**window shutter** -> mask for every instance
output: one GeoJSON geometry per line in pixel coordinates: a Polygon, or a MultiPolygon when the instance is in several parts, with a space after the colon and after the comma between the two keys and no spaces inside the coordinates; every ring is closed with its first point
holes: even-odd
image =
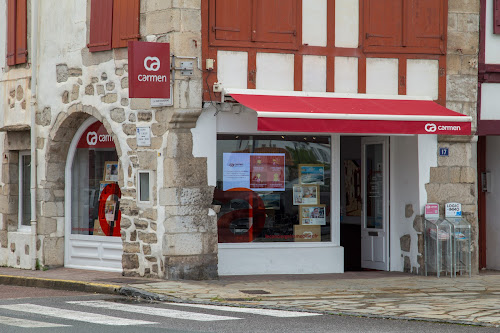
{"type": "Polygon", "coordinates": [[[364,46],[373,46],[396,47],[401,46],[402,38],[402,24],[403,4],[402,0],[366,0],[365,4],[364,15],[365,32],[364,35],[364,46]]]}
{"type": "Polygon", "coordinates": [[[500,0],[494,0],[494,11],[493,30],[494,34],[500,34],[500,0]]]}
{"type": "Polygon", "coordinates": [[[16,50],[16,6],[17,8],[16,0],[8,0],[7,7],[8,16],[7,19],[7,65],[11,66],[16,64],[16,56],[15,58],[16,50]]]}
{"type": "Polygon", "coordinates": [[[16,23],[16,54],[15,56],[16,60],[16,64],[27,63],[27,0],[17,0],[16,23]]]}
{"type": "Polygon", "coordinates": [[[113,0],[91,0],[90,27],[90,34],[88,47],[90,52],[102,51],[111,49],[111,40],[113,12],[113,0]]]}
{"type": "Polygon", "coordinates": [[[252,41],[259,42],[288,43],[295,44],[297,33],[297,0],[254,0],[254,13],[253,22],[252,41]]]}
{"type": "Polygon", "coordinates": [[[252,0],[213,0],[215,3],[215,21],[211,23],[211,29],[215,34],[215,40],[241,41],[250,41],[252,9],[252,0]]]}
{"type": "Polygon", "coordinates": [[[138,40],[140,36],[139,31],[139,19],[140,5],[139,0],[114,0],[113,7],[113,20],[112,47],[114,48],[127,47],[129,41],[138,40]]]}
{"type": "Polygon", "coordinates": [[[444,32],[443,16],[444,6],[443,0],[411,0],[407,2],[409,6],[405,8],[405,36],[403,46],[411,47],[426,48],[430,51],[439,51],[444,52],[444,41],[445,37],[444,32]]]}

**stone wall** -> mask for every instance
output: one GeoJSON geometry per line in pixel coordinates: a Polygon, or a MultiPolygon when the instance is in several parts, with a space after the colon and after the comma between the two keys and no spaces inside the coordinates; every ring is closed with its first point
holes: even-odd
{"type": "MultiPolygon", "coordinates": [[[[447,77],[447,107],[455,111],[471,116],[473,120],[473,135],[477,121],[478,55],[479,49],[479,0],[458,0],[448,2],[448,38],[446,79],[447,77]]],[[[437,157],[438,166],[430,170],[430,183],[426,185],[429,202],[440,203],[440,214],[444,217],[444,204],[450,202],[458,202],[462,204],[463,216],[472,226],[472,271],[477,274],[478,268],[478,232],[477,209],[476,140],[474,136],[466,137],[438,136],[438,146],[449,148],[449,157],[437,157]]],[[[419,232],[423,232],[422,217],[417,217],[413,226],[419,232]]],[[[419,247],[422,251],[419,259],[420,267],[423,267],[423,237],[419,238],[419,247]]]]}

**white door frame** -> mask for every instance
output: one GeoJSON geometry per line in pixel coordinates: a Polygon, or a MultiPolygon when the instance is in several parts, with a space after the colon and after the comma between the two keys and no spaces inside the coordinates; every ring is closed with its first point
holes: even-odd
{"type": "Polygon", "coordinates": [[[362,203],[361,226],[361,264],[362,268],[374,269],[388,271],[390,266],[390,238],[389,227],[390,227],[389,204],[389,137],[366,137],[361,140],[362,146],[362,161],[361,165],[362,175],[362,203]],[[382,167],[383,187],[382,191],[383,199],[383,219],[381,228],[366,228],[367,219],[366,218],[367,190],[366,185],[367,181],[366,166],[366,145],[381,144],[383,148],[382,157],[383,164],[382,167]]]}
{"type": "Polygon", "coordinates": [[[72,216],[71,212],[72,178],[72,167],[77,145],[81,136],[89,126],[98,121],[92,117],[82,123],[80,127],[76,132],[71,142],[68,153],[65,170],[65,248],[64,263],[65,267],[83,269],[118,272],[122,272],[121,255],[116,255],[123,252],[123,247],[121,237],[116,237],[85,235],[71,234],[72,225],[71,220],[72,216]]]}

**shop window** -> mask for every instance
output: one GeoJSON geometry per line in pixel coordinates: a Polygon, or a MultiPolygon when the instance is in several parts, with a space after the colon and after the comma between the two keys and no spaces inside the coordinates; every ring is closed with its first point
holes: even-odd
{"type": "Polygon", "coordinates": [[[7,65],[12,66],[18,64],[27,63],[27,0],[8,0],[7,5],[7,65]]]}
{"type": "Polygon", "coordinates": [[[100,122],[96,122],[88,127],[79,138],[72,165],[71,194],[71,234],[102,236],[120,236],[120,222],[121,218],[120,205],[121,192],[118,183],[118,156],[111,136],[100,122]]]}
{"type": "Polygon", "coordinates": [[[447,14],[445,10],[445,0],[366,0],[364,4],[364,52],[373,52],[420,53],[445,54],[445,33],[447,25],[447,14]]]}
{"type": "Polygon", "coordinates": [[[20,152],[19,155],[19,211],[18,215],[19,223],[19,230],[26,229],[31,226],[31,157],[29,152],[20,152]]]}
{"type": "Polygon", "coordinates": [[[298,0],[210,0],[210,29],[211,43],[214,45],[225,45],[249,47],[263,47],[289,49],[297,49],[297,14],[298,0]]]}
{"type": "Polygon", "coordinates": [[[115,48],[127,47],[128,41],[138,40],[140,36],[139,31],[139,16],[140,0],[91,0],[90,25],[90,34],[88,47],[90,52],[108,50],[115,48]]]}
{"type": "Polygon", "coordinates": [[[218,216],[218,234],[220,243],[273,242],[331,242],[331,150],[330,137],[316,136],[266,136],[218,135],[217,146],[217,181],[214,197],[214,204],[221,206],[218,216]]]}
{"type": "Polygon", "coordinates": [[[139,192],[138,199],[139,203],[150,203],[151,199],[151,186],[150,182],[151,178],[151,173],[148,171],[139,171],[138,174],[138,182],[139,192]]]}
{"type": "Polygon", "coordinates": [[[494,4],[493,13],[494,16],[493,21],[493,33],[496,34],[500,34],[500,0],[494,0],[494,4]]]}

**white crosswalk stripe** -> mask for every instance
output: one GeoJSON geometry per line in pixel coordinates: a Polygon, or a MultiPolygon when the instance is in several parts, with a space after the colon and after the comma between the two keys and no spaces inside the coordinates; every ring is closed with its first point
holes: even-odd
{"type": "Polygon", "coordinates": [[[62,327],[66,327],[71,325],[56,324],[54,323],[43,322],[24,319],[20,318],[16,318],[0,316],[0,325],[6,325],[27,328],[41,328],[62,327]]]}
{"type": "Polygon", "coordinates": [[[155,324],[157,323],[140,320],[136,320],[123,318],[119,318],[92,313],[69,310],[25,303],[26,304],[22,304],[0,305],[0,308],[14,311],[18,311],[43,315],[58,318],[85,322],[104,325],[126,326],[135,325],[155,324]]]}
{"type": "Polygon", "coordinates": [[[149,307],[102,301],[71,301],[66,303],[81,305],[96,308],[106,308],[104,309],[123,311],[170,318],[191,320],[198,321],[210,321],[231,320],[242,319],[236,317],[222,316],[199,313],[175,310],[164,308],[149,307]]]}
{"type": "Polygon", "coordinates": [[[177,306],[201,308],[213,310],[233,312],[245,313],[276,317],[285,318],[299,317],[314,316],[323,315],[319,313],[288,311],[267,309],[251,308],[245,308],[226,306],[196,304],[174,303],[169,303],[177,306]]]}

